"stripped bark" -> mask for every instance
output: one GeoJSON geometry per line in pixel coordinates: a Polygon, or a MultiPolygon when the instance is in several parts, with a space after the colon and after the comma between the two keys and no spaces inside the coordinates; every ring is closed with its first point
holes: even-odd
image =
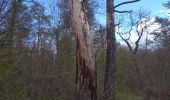
{"type": "Polygon", "coordinates": [[[75,34],[76,40],[77,38],[76,55],[76,68],[76,100],[96,100],[97,96],[96,91],[97,87],[96,76],[96,70],[95,57],[93,49],[92,37],[90,35],[89,25],[84,11],[85,11],[83,7],[82,2],[79,1],[81,0],[69,0],[69,4],[71,9],[72,25],[73,30],[75,34]]]}

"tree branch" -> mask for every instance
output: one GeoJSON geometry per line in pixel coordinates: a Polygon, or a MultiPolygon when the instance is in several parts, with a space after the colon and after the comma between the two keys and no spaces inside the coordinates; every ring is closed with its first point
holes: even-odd
{"type": "Polygon", "coordinates": [[[125,39],[121,34],[122,33],[117,33],[121,38],[127,45],[130,51],[130,52],[134,52],[134,50],[133,50],[131,45],[128,40],[129,39],[125,39]]]}
{"type": "Polygon", "coordinates": [[[114,9],[122,5],[132,3],[140,1],[141,0],[132,0],[130,1],[126,1],[119,4],[114,7],[114,9]]]}
{"type": "Polygon", "coordinates": [[[115,12],[120,13],[131,13],[132,11],[133,10],[127,11],[121,11],[115,10],[115,12]]]}

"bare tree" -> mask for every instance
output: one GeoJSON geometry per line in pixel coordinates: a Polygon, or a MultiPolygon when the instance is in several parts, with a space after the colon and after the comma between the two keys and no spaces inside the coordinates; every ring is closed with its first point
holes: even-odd
{"type": "Polygon", "coordinates": [[[127,69],[129,76],[133,75],[135,74],[136,76],[131,79],[132,83],[136,85],[134,87],[138,88],[137,89],[137,94],[139,95],[141,95],[146,94],[141,91],[146,91],[144,85],[145,87],[145,83],[144,80],[142,76],[143,75],[141,71],[141,69],[138,63],[137,58],[137,53],[139,49],[140,43],[142,39],[145,34],[148,34],[149,30],[149,28],[155,23],[153,22],[152,22],[150,17],[149,16],[149,12],[145,10],[141,10],[141,8],[138,12],[133,15],[133,13],[129,13],[129,18],[129,22],[127,22],[128,19],[126,19],[126,21],[127,23],[124,23],[123,20],[119,20],[119,25],[117,27],[117,32],[118,34],[121,38],[126,44],[129,50],[132,55],[131,56],[131,62],[129,63],[130,68],[127,69]],[[136,37],[136,39],[134,43],[131,42],[132,36],[133,35],[137,36],[136,37]],[[122,27],[125,26],[125,29],[122,27]],[[134,17],[135,16],[137,17],[134,17]]]}
{"type": "Polygon", "coordinates": [[[130,30],[124,31],[122,30],[124,29],[121,29],[125,23],[124,23],[122,19],[118,21],[120,22],[117,22],[120,24],[118,25],[117,26],[117,33],[121,38],[127,45],[131,53],[136,54],[139,48],[140,40],[141,40],[143,35],[146,34],[147,34],[148,31],[151,25],[153,25],[153,22],[149,22],[151,21],[151,18],[147,15],[149,15],[149,12],[144,10],[138,10],[140,11],[136,14],[138,15],[134,15],[131,13],[129,13],[129,20],[130,22],[126,25],[128,26],[124,26],[128,29],[130,30]],[[135,42],[135,46],[133,48],[133,43],[132,45],[131,40],[132,35],[133,35],[135,34],[137,38],[135,42]],[[137,16],[136,18],[133,16],[137,16]]]}
{"type": "Polygon", "coordinates": [[[79,100],[96,100],[97,97],[96,92],[97,85],[96,80],[96,70],[95,57],[93,49],[92,37],[90,35],[89,25],[84,10],[83,6],[85,0],[82,1],[82,2],[79,0],[69,0],[69,4],[71,9],[72,25],[73,30],[75,34],[77,41],[77,45],[76,50],[77,48],[76,54],[77,60],[76,58],[77,63],[76,64],[77,69],[76,72],[76,99],[79,100]]]}

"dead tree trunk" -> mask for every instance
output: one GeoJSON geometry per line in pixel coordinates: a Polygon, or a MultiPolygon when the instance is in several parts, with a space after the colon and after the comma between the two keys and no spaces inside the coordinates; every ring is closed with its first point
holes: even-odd
{"type": "Polygon", "coordinates": [[[71,8],[72,26],[74,32],[77,40],[77,45],[76,50],[77,48],[76,55],[76,68],[77,66],[76,75],[76,100],[96,100],[97,97],[96,92],[97,87],[96,76],[96,70],[95,57],[93,49],[92,37],[90,35],[89,25],[84,11],[85,11],[82,4],[84,4],[78,0],[69,0],[69,4],[71,8]]]}
{"type": "Polygon", "coordinates": [[[113,0],[107,0],[107,7],[106,11],[107,15],[107,46],[106,63],[105,75],[104,90],[105,100],[115,100],[115,88],[116,72],[116,57],[115,59],[116,53],[116,43],[115,34],[114,17],[114,7],[113,0]]]}

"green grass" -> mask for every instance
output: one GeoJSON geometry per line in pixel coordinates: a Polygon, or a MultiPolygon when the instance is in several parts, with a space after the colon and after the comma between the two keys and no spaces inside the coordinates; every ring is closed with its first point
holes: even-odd
{"type": "Polygon", "coordinates": [[[116,100],[140,100],[140,97],[139,97],[132,93],[124,92],[125,91],[121,92],[117,92],[116,96],[116,100]]]}

